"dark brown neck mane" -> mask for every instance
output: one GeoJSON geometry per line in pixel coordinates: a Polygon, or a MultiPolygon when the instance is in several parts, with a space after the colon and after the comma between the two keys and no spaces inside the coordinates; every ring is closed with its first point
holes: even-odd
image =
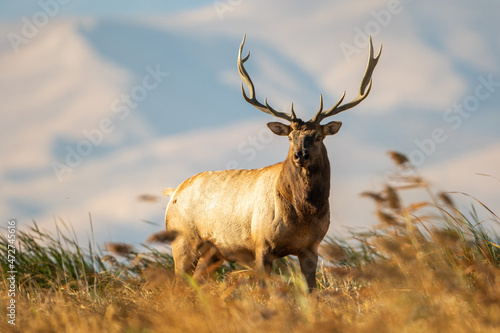
{"type": "Polygon", "coordinates": [[[321,152],[321,156],[317,158],[316,162],[305,168],[297,167],[292,159],[292,153],[290,150],[286,160],[283,163],[283,168],[280,175],[277,186],[278,190],[282,197],[294,207],[297,214],[300,219],[304,219],[310,217],[319,216],[328,212],[329,206],[328,200],[330,189],[330,166],[327,154],[326,147],[322,146],[321,152]]]}

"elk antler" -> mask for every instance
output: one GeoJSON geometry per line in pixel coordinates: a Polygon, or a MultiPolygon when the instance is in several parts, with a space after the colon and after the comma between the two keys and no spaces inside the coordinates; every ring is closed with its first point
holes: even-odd
{"type": "Polygon", "coordinates": [[[242,80],[249,90],[249,98],[246,94],[242,82],[242,93],[246,101],[258,109],[264,112],[272,115],[279,118],[284,119],[291,122],[297,119],[293,107],[293,102],[291,108],[291,114],[280,112],[273,109],[267,102],[267,97],[264,101],[265,105],[261,104],[255,97],[255,90],[253,82],[251,80],[249,75],[244,67],[244,63],[249,59],[250,53],[244,58],[242,60],[242,51],[246,38],[246,34],[245,34],[242,42],[239,49],[238,59],[237,63],[238,69],[239,74],[242,80]]]}
{"type": "Polygon", "coordinates": [[[369,42],[369,57],[367,67],[364,75],[359,89],[358,96],[352,101],[343,105],[340,105],[345,97],[345,91],[337,103],[331,108],[327,110],[323,111],[323,99],[321,94],[320,97],[320,106],[319,110],[316,114],[310,121],[319,124],[324,118],[329,117],[351,108],[357,105],[367,97],[370,91],[372,84],[372,79],[371,77],[377,63],[381,54],[382,46],[380,48],[377,56],[373,58],[373,48],[372,39],[370,35],[369,42]]]}

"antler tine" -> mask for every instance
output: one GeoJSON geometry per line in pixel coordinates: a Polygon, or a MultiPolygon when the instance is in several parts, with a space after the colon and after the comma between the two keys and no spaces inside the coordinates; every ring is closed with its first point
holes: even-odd
{"type": "Polygon", "coordinates": [[[336,109],[342,102],[343,101],[345,97],[346,91],[344,91],[342,95],[336,104],[331,108],[330,109],[323,112],[322,113],[323,105],[323,101],[322,94],[320,94],[320,107],[318,111],[314,117],[310,120],[313,122],[319,123],[323,119],[328,116],[324,116],[328,111],[336,109]]]}
{"type": "Polygon", "coordinates": [[[296,120],[297,119],[296,115],[294,111],[293,102],[291,104],[291,116],[292,120],[296,120]]]}
{"type": "Polygon", "coordinates": [[[243,82],[241,87],[243,96],[246,101],[258,109],[264,112],[272,115],[279,118],[284,119],[291,122],[296,119],[296,116],[293,109],[293,103],[292,106],[291,114],[286,113],[277,111],[272,108],[267,102],[267,97],[265,100],[265,105],[259,102],[256,98],[254,85],[248,73],[244,67],[244,63],[248,60],[250,56],[250,51],[245,58],[242,59],[242,52],[246,38],[246,34],[245,34],[239,49],[238,59],[237,63],[239,75],[243,82]],[[246,85],[249,91],[249,96],[246,95],[244,88],[244,84],[246,85]]]}
{"type": "Polygon", "coordinates": [[[311,120],[313,122],[320,123],[323,118],[329,117],[351,108],[357,105],[365,99],[368,95],[371,89],[372,85],[372,75],[380,57],[382,49],[382,44],[376,57],[373,57],[373,48],[372,39],[370,35],[369,42],[369,57],[367,67],[359,88],[358,96],[352,101],[343,105],[340,105],[345,97],[345,92],[337,103],[331,108],[322,112],[323,100],[320,94],[320,110],[316,114],[311,120]]]}

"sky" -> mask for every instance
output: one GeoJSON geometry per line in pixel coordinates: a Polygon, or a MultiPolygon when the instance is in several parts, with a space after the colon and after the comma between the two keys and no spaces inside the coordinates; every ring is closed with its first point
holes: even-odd
{"type": "MultiPolygon", "coordinates": [[[[287,140],[271,135],[265,124],[274,119],[247,104],[241,96],[241,82],[236,69],[237,51],[245,32],[247,36],[245,50],[252,52],[246,67],[255,83],[258,99],[267,98],[273,107],[288,112],[292,101],[299,118],[310,119],[319,107],[319,93],[323,94],[325,106],[334,104],[345,89],[347,100],[355,98],[368,56],[367,36],[371,34],[376,49],[383,45],[382,57],[373,75],[373,87],[369,97],[358,106],[333,118],[344,123],[339,133],[325,140],[332,166],[331,215],[330,235],[376,224],[373,204],[358,193],[377,189],[394,167],[386,152],[393,149],[407,155],[436,190],[470,193],[499,215],[500,169],[500,67],[499,2],[486,0],[388,1],[216,1],[109,1],[47,0],[0,3],[0,154],[0,218],[4,221],[15,218],[21,227],[30,227],[34,221],[42,228],[53,231],[56,223],[71,225],[82,241],[91,234],[90,221],[97,241],[125,241],[140,244],[152,233],[163,229],[163,213],[169,198],[161,197],[162,189],[176,186],[197,172],[235,168],[258,168],[285,160],[288,148],[287,140]]],[[[471,210],[471,199],[457,193],[452,196],[466,212],[471,210]]],[[[490,217],[484,212],[485,226],[490,217]]]]}

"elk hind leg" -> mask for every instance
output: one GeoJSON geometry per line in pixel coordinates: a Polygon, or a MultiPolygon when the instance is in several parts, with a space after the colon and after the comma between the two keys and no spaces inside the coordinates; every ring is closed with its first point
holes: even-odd
{"type": "Polygon", "coordinates": [[[199,252],[201,257],[199,260],[194,273],[194,278],[199,281],[203,275],[208,275],[213,272],[217,270],[223,263],[224,259],[222,255],[217,248],[210,243],[206,242],[200,247],[199,252]]]}
{"type": "Polygon", "coordinates": [[[172,253],[174,261],[175,267],[175,272],[178,276],[184,274],[193,275],[194,271],[199,259],[199,253],[195,247],[196,241],[191,239],[183,239],[177,238],[172,244],[172,253]]]}

